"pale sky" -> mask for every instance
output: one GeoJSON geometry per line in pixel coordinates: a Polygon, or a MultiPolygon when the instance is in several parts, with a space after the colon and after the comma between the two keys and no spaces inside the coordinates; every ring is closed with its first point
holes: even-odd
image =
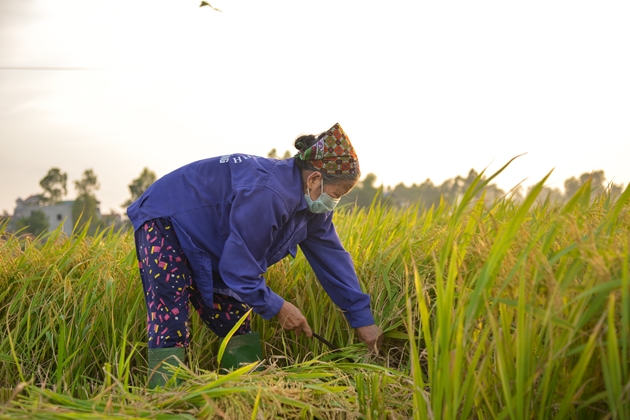
{"type": "Polygon", "coordinates": [[[437,184],[473,169],[495,171],[512,157],[524,153],[495,182],[506,191],[521,182],[528,187],[554,169],[548,187],[563,188],[564,179],[595,170],[604,170],[608,181],[628,185],[630,173],[630,1],[389,1],[209,1],[223,12],[199,7],[199,0],[0,0],[0,209],[13,213],[16,199],[41,192],[39,182],[53,166],[69,173],[69,199],[75,198],[74,183],[85,169],[92,168],[102,184],[97,194],[103,212],[122,211],[120,204],[130,197],[127,185],[147,166],[161,176],[191,161],[236,152],[266,156],[273,147],[284,153],[300,133],[320,133],[339,121],[357,150],[363,174],[376,173],[377,184],[420,183],[429,178],[437,184]]]}

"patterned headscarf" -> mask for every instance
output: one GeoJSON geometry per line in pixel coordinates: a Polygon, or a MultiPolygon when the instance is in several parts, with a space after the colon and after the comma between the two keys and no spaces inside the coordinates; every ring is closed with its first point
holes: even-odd
{"type": "Polygon", "coordinates": [[[315,168],[325,173],[337,175],[350,175],[355,174],[360,175],[360,171],[359,164],[356,152],[346,134],[337,122],[334,126],[319,136],[317,142],[310,147],[305,149],[300,148],[299,152],[295,156],[309,163],[315,168]]]}

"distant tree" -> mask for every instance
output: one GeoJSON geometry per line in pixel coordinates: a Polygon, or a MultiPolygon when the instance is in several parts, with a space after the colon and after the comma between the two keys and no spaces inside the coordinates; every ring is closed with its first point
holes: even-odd
{"type": "Polygon", "coordinates": [[[400,207],[408,207],[418,203],[423,207],[428,207],[432,204],[427,201],[432,201],[432,198],[427,198],[430,196],[439,198],[439,193],[429,178],[424,183],[419,185],[415,183],[408,187],[402,183],[397,184],[393,189],[389,195],[389,201],[394,205],[400,207]]]}
{"type": "Polygon", "coordinates": [[[564,197],[565,201],[574,196],[576,192],[590,180],[591,184],[591,193],[600,194],[604,193],[606,191],[605,180],[605,175],[603,170],[599,170],[588,173],[584,173],[580,175],[579,179],[572,177],[564,181],[565,192],[564,197]]]}
{"type": "Polygon", "coordinates": [[[417,186],[414,185],[417,196],[416,201],[419,201],[421,207],[425,208],[429,208],[432,206],[437,206],[440,204],[441,196],[439,188],[435,186],[431,180],[428,177],[423,183],[417,186]]]}
{"type": "Polygon", "coordinates": [[[92,169],[85,170],[81,179],[75,182],[75,186],[78,196],[73,205],[72,212],[74,223],[80,228],[86,223],[91,220],[92,221],[90,231],[93,232],[96,228],[99,217],[97,210],[98,208],[98,202],[95,195],[95,191],[100,188],[97,178],[92,169]]]}
{"type": "Polygon", "coordinates": [[[496,184],[490,184],[485,187],[485,191],[484,195],[486,203],[491,203],[501,198],[506,196],[506,192],[499,188],[498,188],[496,184]]]}
{"type": "MultiPolygon", "coordinates": [[[[6,226],[8,231],[10,231],[13,226],[12,219],[11,215],[5,210],[3,210],[2,214],[0,217],[0,228],[4,225],[6,226]]],[[[1,228],[0,231],[2,230],[1,228]]]]}
{"type": "Polygon", "coordinates": [[[67,173],[62,173],[59,168],[51,168],[45,177],[40,181],[40,185],[44,190],[44,194],[40,195],[44,204],[55,204],[59,202],[63,196],[67,194],[67,173]]]}
{"type": "Polygon", "coordinates": [[[268,158],[278,159],[287,159],[291,157],[292,157],[292,155],[289,150],[286,150],[284,153],[282,158],[278,155],[277,149],[273,148],[267,155],[268,158]]]}
{"type": "Polygon", "coordinates": [[[23,229],[22,232],[31,234],[37,236],[47,231],[49,227],[49,223],[48,218],[44,212],[40,210],[31,212],[30,216],[17,219],[16,224],[17,229],[19,230],[23,229]]]}
{"type": "MultiPolygon", "coordinates": [[[[478,173],[475,169],[471,169],[466,178],[459,176],[451,180],[447,180],[440,186],[440,190],[444,199],[449,202],[452,203],[459,201],[463,195],[467,192],[474,182],[478,179],[480,183],[486,181],[487,177],[478,173]]],[[[488,184],[481,190],[477,192],[476,197],[479,200],[483,195],[485,203],[491,203],[505,195],[505,192],[499,188],[496,184],[488,184]]]]}
{"type": "MultiPolygon", "coordinates": [[[[477,179],[482,182],[487,179],[485,175],[481,175],[472,168],[466,177],[458,176],[446,180],[440,185],[436,187],[430,179],[426,179],[421,185],[414,184],[409,188],[402,183],[398,184],[393,190],[390,195],[389,202],[396,206],[407,207],[417,203],[423,208],[429,208],[432,206],[437,206],[443,201],[447,203],[457,203],[477,179]]],[[[495,184],[487,184],[485,188],[477,192],[476,197],[478,199],[484,198],[485,203],[491,203],[507,194],[495,184]]]]}
{"type": "Polygon", "coordinates": [[[619,184],[615,184],[611,182],[608,186],[608,188],[610,192],[610,196],[614,198],[617,198],[622,194],[623,190],[623,185],[619,184]]]}
{"type": "MultiPolygon", "coordinates": [[[[471,187],[475,181],[481,183],[487,180],[485,175],[479,174],[476,170],[471,169],[466,177],[460,176],[445,180],[440,186],[434,186],[429,178],[422,184],[414,188],[422,207],[426,208],[439,205],[441,201],[449,203],[457,203],[471,187]]],[[[475,194],[477,199],[483,198],[486,203],[491,203],[505,195],[504,191],[498,188],[496,184],[489,184],[475,194]]]]}
{"type": "MultiPolygon", "coordinates": [[[[536,199],[536,202],[541,203],[547,200],[556,203],[560,203],[563,201],[564,197],[561,190],[557,188],[552,188],[544,186],[536,199]]],[[[528,189],[528,195],[534,187],[534,186],[530,186],[528,189]]]]}
{"type": "Polygon", "coordinates": [[[79,196],[86,195],[94,196],[96,190],[100,189],[100,185],[98,182],[97,177],[94,173],[92,169],[88,169],[84,171],[83,176],[79,181],[75,181],[75,187],[79,196]]]}
{"type": "Polygon", "coordinates": [[[125,201],[121,206],[126,208],[139,198],[150,185],[155,182],[156,178],[156,174],[152,171],[145,167],[138,178],[134,179],[131,184],[128,185],[131,194],[131,198],[125,201]]]}
{"type": "Polygon", "coordinates": [[[574,177],[573,177],[566,179],[564,183],[565,192],[564,196],[565,200],[569,199],[570,198],[575,195],[575,194],[579,189],[581,185],[579,180],[574,177]]]}
{"type": "Polygon", "coordinates": [[[86,195],[80,195],[74,202],[72,208],[72,213],[74,224],[80,229],[84,225],[89,222],[94,226],[99,220],[97,209],[98,209],[98,201],[94,196],[86,195]]]}
{"type": "Polygon", "coordinates": [[[604,188],[605,177],[603,169],[602,170],[594,171],[590,173],[583,173],[580,177],[581,184],[584,185],[587,180],[591,179],[591,190],[599,190],[599,192],[603,192],[604,188]]]}
{"type": "Polygon", "coordinates": [[[507,194],[509,198],[513,201],[517,203],[521,203],[524,199],[523,191],[523,187],[522,185],[518,185],[514,187],[507,193],[507,194]]]}
{"type": "Polygon", "coordinates": [[[350,193],[342,197],[340,204],[353,204],[364,207],[366,206],[370,206],[374,199],[380,191],[381,189],[376,187],[374,184],[377,178],[375,174],[369,172],[362,181],[359,181],[355,187],[350,192],[350,193]]]}

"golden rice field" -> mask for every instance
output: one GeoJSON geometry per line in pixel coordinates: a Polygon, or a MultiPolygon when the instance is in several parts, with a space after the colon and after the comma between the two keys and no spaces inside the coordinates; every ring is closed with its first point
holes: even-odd
{"type": "Polygon", "coordinates": [[[225,375],[216,373],[219,342],[193,313],[188,368],[176,373],[184,382],[167,390],[146,390],[145,310],[131,233],[104,231],[92,238],[82,231],[67,239],[57,231],[35,240],[9,234],[0,226],[0,418],[59,419],[127,418],[200,419],[630,419],[630,188],[614,199],[605,194],[592,198],[587,184],[567,203],[537,202],[544,180],[520,203],[507,198],[491,204],[473,198],[484,188],[482,181],[474,185],[458,203],[423,211],[375,205],[367,209],[343,209],[334,216],[337,229],[348,251],[353,255],[363,288],[372,295],[376,320],[386,333],[381,355],[371,357],[319,285],[303,256],[282,261],[268,272],[268,282],[274,290],[303,310],[313,330],[342,349],[334,353],[318,341],[283,331],[277,323],[254,316],[253,328],[261,332],[266,360],[261,371],[245,367],[225,375]]]}

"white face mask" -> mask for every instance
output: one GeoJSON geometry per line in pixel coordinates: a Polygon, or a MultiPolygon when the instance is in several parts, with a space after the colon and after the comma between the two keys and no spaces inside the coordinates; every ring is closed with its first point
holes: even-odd
{"type": "Polygon", "coordinates": [[[309,210],[313,213],[323,213],[332,211],[336,206],[340,199],[335,199],[331,197],[331,196],[324,192],[323,185],[323,179],[322,177],[321,188],[321,195],[317,200],[313,201],[310,196],[310,190],[307,189],[307,193],[305,195],[305,199],[307,203],[309,210]]]}

